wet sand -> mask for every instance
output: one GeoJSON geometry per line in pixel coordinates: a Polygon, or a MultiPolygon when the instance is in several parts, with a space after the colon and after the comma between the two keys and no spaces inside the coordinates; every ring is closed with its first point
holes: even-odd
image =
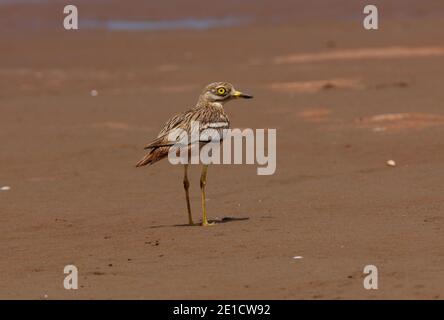
{"type": "MultiPolygon", "coordinates": [[[[62,31],[59,15],[64,5],[58,2],[0,6],[0,140],[0,185],[11,188],[0,192],[0,299],[369,299],[443,299],[444,295],[444,110],[444,36],[443,4],[438,1],[389,1],[379,7],[382,15],[379,31],[365,31],[361,26],[362,3],[340,2],[332,9],[319,0],[305,5],[286,0],[273,6],[271,1],[258,1],[253,9],[247,4],[238,7],[235,15],[229,10],[235,2],[217,3],[209,14],[197,0],[179,8],[133,2],[128,8],[113,2],[106,11],[97,4],[79,3],[85,19],[169,19],[235,16],[253,18],[248,24],[230,27],[192,30],[120,32],[97,29],[62,31]],[[225,107],[234,128],[277,128],[277,170],[273,176],[257,176],[255,165],[222,165],[209,168],[207,191],[210,219],[236,218],[209,228],[180,226],[188,221],[182,184],[182,168],[164,161],[146,169],[133,167],[143,155],[143,146],[152,139],[170,116],[194,105],[203,86],[212,81],[229,81],[255,96],[255,100],[232,102],[225,107]],[[72,263],[79,268],[79,289],[68,291],[63,288],[63,267],[72,263]],[[379,273],[379,290],[363,289],[364,265],[377,265],[379,273]],[[46,21],[38,28],[26,18],[37,15],[46,21]],[[391,158],[397,166],[386,165],[391,158]]],[[[192,209],[196,220],[200,218],[199,168],[191,168],[192,209]]]]}

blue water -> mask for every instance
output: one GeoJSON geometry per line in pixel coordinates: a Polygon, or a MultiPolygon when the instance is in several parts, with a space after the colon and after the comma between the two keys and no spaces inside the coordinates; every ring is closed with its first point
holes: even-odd
{"type": "Polygon", "coordinates": [[[238,17],[226,17],[222,18],[205,18],[203,19],[191,18],[175,20],[162,20],[154,21],[150,20],[142,21],[120,20],[98,21],[100,20],[79,20],[79,29],[85,28],[94,29],[104,29],[112,31],[147,31],[170,30],[186,29],[197,30],[204,30],[212,28],[233,27],[248,23],[252,18],[238,17]]]}

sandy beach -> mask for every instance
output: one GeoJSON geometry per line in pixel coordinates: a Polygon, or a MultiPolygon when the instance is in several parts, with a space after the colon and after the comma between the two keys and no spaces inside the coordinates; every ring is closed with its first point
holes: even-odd
{"type": "MultiPolygon", "coordinates": [[[[380,30],[368,31],[362,27],[364,1],[312,1],[308,4],[301,1],[186,1],[157,2],[129,1],[76,1],[80,17],[79,30],[63,30],[63,1],[0,2],[0,189],[0,210],[0,299],[444,299],[444,290],[444,20],[443,1],[374,1],[380,12],[380,30]],[[236,218],[209,228],[182,226],[187,220],[181,168],[164,161],[149,167],[135,168],[135,164],[144,154],[143,147],[154,138],[168,118],[193,106],[204,85],[214,81],[227,81],[255,96],[252,100],[229,103],[225,108],[234,128],[275,128],[277,132],[277,169],[275,175],[257,176],[257,165],[214,165],[208,170],[207,207],[210,219],[236,218]],[[63,268],[72,263],[79,269],[79,290],[65,290],[63,268]],[[365,265],[378,266],[379,290],[366,290],[363,286],[365,265]]],[[[190,168],[192,212],[197,221],[201,216],[198,167],[190,168]]]]}

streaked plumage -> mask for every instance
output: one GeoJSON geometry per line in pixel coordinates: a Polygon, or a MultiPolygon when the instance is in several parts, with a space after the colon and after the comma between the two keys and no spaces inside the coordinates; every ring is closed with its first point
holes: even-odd
{"type": "Polygon", "coordinates": [[[148,164],[152,164],[168,156],[168,152],[170,148],[176,142],[168,140],[169,134],[175,129],[179,128],[184,130],[190,134],[192,121],[199,121],[200,127],[200,133],[207,128],[216,128],[221,131],[230,127],[229,118],[225,113],[221,105],[217,106],[209,103],[205,105],[201,105],[197,108],[194,108],[173,117],[168,121],[159,133],[156,139],[150,143],[144,148],[150,150],[150,151],[144,158],[140,160],[137,166],[142,166],[148,164]]]}
{"type": "MultiPolygon", "coordinates": [[[[170,133],[177,129],[181,129],[186,131],[190,135],[192,121],[198,121],[200,133],[204,130],[210,128],[219,132],[219,136],[222,137],[222,130],[230,128],[230,122],[228,117],[223,108],[223,104],[235,98],[251,98],[253,97],[235,90],[231,84],[226,82],[216,82],[208,85],[203,91],[200,96],[196,106],[184,112],[174,116],[166,122],[156,138],[144,148],[150,151],[135,165],[138,167],[154,164],[156,162],[167,157],[170,149],[176,141],[169,141],[170,133]]],[[[203,217],[202,225],[210,225],[206,219],[205,204],[205,189],[207,166],[204,165],[201,178],[203,217]]],[[[189,185],[187,177],[187,171],[188,165],[185,165],[184,185],[186,193],[189,218],[189,223],[193,224],[190,210],[188,190],[189,185]]],[[[200,141],[202,145],[206,141],[200,141]]]]}

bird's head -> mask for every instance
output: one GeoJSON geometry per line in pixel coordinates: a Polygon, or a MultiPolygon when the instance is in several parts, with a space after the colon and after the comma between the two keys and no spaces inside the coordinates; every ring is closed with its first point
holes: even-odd
{"type": "Polygon", "coordinates": [[[214,103],[214,102],[222,104],[233,99],[240,98],[249,99],[254,97],[236,90],[232,84],[225,82],[215,82],[206,86],[201,95],[199,100],[206,102],[214,103]]]}

